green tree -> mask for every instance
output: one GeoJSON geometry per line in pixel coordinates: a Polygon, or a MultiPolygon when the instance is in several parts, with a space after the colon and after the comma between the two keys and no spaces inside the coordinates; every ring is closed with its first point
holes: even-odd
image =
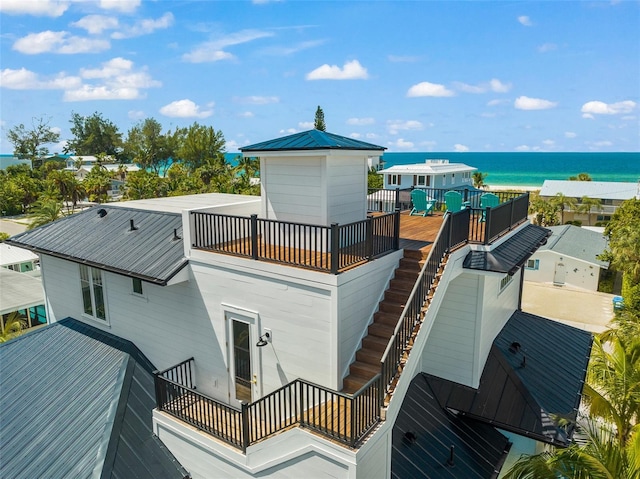
{"type": "Polygon", "coordinates": [[[177,153],[178,158],[180,158],[191,172],[205,165],[216,166],[223,166],[225,163],[224,150],[225,152],[225,141],[222,132],[216,130],[210,126],[199,125],[197,122],[192,125],[182,132],[183,138],[177,153]]]}
{"type": "Polygon", "coordinates": [[[322,131],[326,131],[326,126],[325,122],[324,113],[321,107],[319,106],[318,106],[315,113],[314,125],[314,129],[322,131]]]}
{"type": "Polygon", "coordinates": [[[573,176],[569,177],[570,182],[571,181],[592,181],[592,180],[591,176],[587,173],[583,172],[576,175],[578,176],[573,176]]]}
{"type": "Polygon", "coordinates": [[[142,122],[133,127],[128,133],[125,143],[125,155],[145,169],[150,168],[158,175],[161,171],[165,170],[173,153],[168,147],[171,143],[162,132],[162,125],[156,120],[152,118],[147,118],[142,122]]]}
{"type": "Polygon", "coordinates": [[[73,153],[80,156],[101,154],[118,157],[122,150],[122,136],[117,126],[109,120],[103,118],[101,114],[97,112],[90,116],[81,116],[80,114],[73,112],[71,118],[72,127],[70,129],[74,137],[68,141],[63,151],[66,153],[73,153]]]}
{"type": "Polygon", "coordinates": [[[382,175],[378,174],[376,168],[371,167],[368,172],[367,180],[368,188],[373,189],[383,189],[383,179],[382,175]]]}
{"type": "Polygon", "coordinates": [[[4,242],[5,240],[10,238],[11,235],[7,233],[3,232],[0,232],[0,242],[4,242]]]}
{"type": "Polygon", "coordinates": [[[577,203],[576,199],[572,197],[565,196],[563,193],[559,192],[555,196],[551,198],[550,203],[556,206],[560,212],[561,216],[560,224],[564,224],[564,213],[565,209],[574,210],[576,209],[577,203]]]}
{"type": "Polygon", "coordinates": [[[554,226],[558,224],[558,214],[559,209],[557,205],[542,198],[539,194],[534,192],[530,195],[529,208],[529,213],[534,215],[533,222],[540,226],[554,226]]]}
{"type": "Polygon", "coordinates": [[[124,198],[131,200],[154,198],[167,196],[168,189],[167,186],[168,184],[165,178],[161,178],[155,173],[144,170],[132,172],[127,176],[124,187],[124,198]]]}
{"type": "Polygon", "coordinates": [[[605,235],[609,237],[609,251],[611,264],[617,269],[629,277],[629,280],[636,284],[640,283],[640,199],[633,198],[623,202],[614,214],[605,228],[605,235]]]}
{"type": "Polygon", "coordinates": [[[45,145],[58,142],[61,135],[51,129],[48,119],[46,122],[43,118],[33,118],[31,129],[27,128],[23,123],[10,129],[7,133],[8,141],[14,145],[14,155],[21,159],[27,159],[31,160],[33,168],[41,165],[43,158],[49,154],[49,150],[45,145]]]}
{"type": "Polygon", "coordinates": [[[0,343],[3,343],[22,334],[24,329],[27,327],[27,322],[21,314],[17,312],[12,312],[1,319],[0,343]]]}
{"type": "Polygon", "coordinates": [[[591,226],[591,214],[594,210],[597,212],[602,210],[602,201],[598,198],[591,198],[584,195],[581,199],[580,204],[578,204],[576,210],[582,213],[587,214],[588,220],[588,225],[591,226]]]}
{"type": "Polygon", "coordinates": [[[30,215],[31,219],[28,229],[32,229],[49,223],[55,221],[63,216],[62,207],[62,202],[58,201],[55,199],[48,198],[39,200],[32,207],[30,215]]]}
{"type": "Polygon", "coordinates": [[[486,186],[485,181],[485,179],[488,175],[488,173],[483,173],[479,171],[477,171],[472,174],[473,187],[478,188],[483,188],[486,186]]]}
{"type": "Polygon", "coordinates": [[[83,182],[84,188],[88,196],[90,201],[101,203],[106,202],[108,198],[108,191],[111,185],[111,177],[110,173],[99,165],[95,165],[87,175],[83,182]]]}

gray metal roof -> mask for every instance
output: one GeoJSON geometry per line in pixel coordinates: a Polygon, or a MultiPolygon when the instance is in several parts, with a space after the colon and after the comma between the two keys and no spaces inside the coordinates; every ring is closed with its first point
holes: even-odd
{"type": "Polygon", "coordinates": [[[41,279],[33,277],[27,274],[14,271],[0,267],[0,314],[3,314],[45,304],[44,293],[41,279]]]}
{"type": "Polygon", "coordinates": [[[89,209],[12,237],[6,241],[11,244],[37,252],[62,258],[163,285],[188,263],[184,255],[182,236],[182,220],[179,214],[104,205],[99,205],[89,209]],[[131,220],[136,229],[131,230],[131,220]]]}
{"type": "Polygon", "coordinates": [[[428,381],[441,405],[478,420],[487,421],[496,427],[552,444],[566,446],[570,440],[577,414],[591,349],[592,338],[590,333],[558,322],[520,311],[516,311],[496,338],[484,368],[478,390],[433,376],[428,376],[428,381]],[[568,421],[568,427],[560,424],[563,419],[568,421]]]}
{"type": "Polygon", "coordinates": [[[266,151],[316,150],[330,149],[351,150],[369,150],[382,151],[387,148],[346,137],[314,129],[275,139],[269,140],[240,148],[243,153],[266,151]]]}
{"type": "Polygon", "coordinates": [[[545,180],[539,194],[545,197],[555,196],[556,194],[561,193],[568,197],[581,198],[585,196],[592,198],[608,199],[615,200],[626,200],[640,195],[640,183],[624,182],[582,181],[554,180],[545,180]]]}
{"type": "Polygon", "coordinates": [[[487,271],[514,274],[539,247],[546,242],[548,237],[551,233],[549,230],[535,225],[527,225],[527,226],[505,241],[491,251],[472,251],[467,254],[463,263],[464,268],[487,271]]]}
{"type": "Polygon", "coordinates": [[[598,259],[597,256],[603,253],[608,247],[608,239],[600,233],[576,226],[572,225],[556,226],[548,227],[552,234],[547,243],[540,248],[540,251],[548,250],[606,268],[608,266],[608,262],[598,259]]]}
{"type": "Polygon", "coordinates": [[[185,478],[189,475],[153,434],[151,413],[155,405],[152,365],[133,344],[72,319],[68,319],[26,334],[0,345],[0,360],[2,367],[0,374],[0,438],[0,477],[25,478],[101,477],[106,478],[185,478]]]}
{"type": "Polygon", "coordinates": [[[412,381],[403,402],[392,432],[391,477],[398,479],[422,477],[433,479],[487,479],[496,477],[508,453],[510,444],[507,438],[490,425],[468,418],[458,416],[440,406],[424,375],[419,374],[412,381]],[[452,445],[454,449],[453,465],[447,465],[452,445]]]}

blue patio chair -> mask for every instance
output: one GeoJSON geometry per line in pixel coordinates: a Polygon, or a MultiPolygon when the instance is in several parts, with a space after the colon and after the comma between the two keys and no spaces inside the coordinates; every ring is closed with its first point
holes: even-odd
{"type": "Polygon", "coordinates": [[[411,211],[410,210],[410,215],[419,215],[426,216],[432,214],[435,205],[435,201],[431,199],[428,199],[425,191],[416,189],[411,192],[411,199],[413,207],[411,211]]]}
{"type": "Polygon", "coordinates": [[[446,207],[446,212],[456,212],[461,210],[465,208],[465,205],[463,205],[462,196],[459,192],[455,191],[449,191],[444,194],[445,201],[446,207]]]}
{"type": "Polygon", "coordinates": [[[486,193],[481,196],[480,203],[480,208],[483,209],[481,219],[480,217],[479,222],[486,222],[486,208],[488,207],[492,208],[497,206],[500,204],[500,200],[498,196],[492,193],[486,193]]]}

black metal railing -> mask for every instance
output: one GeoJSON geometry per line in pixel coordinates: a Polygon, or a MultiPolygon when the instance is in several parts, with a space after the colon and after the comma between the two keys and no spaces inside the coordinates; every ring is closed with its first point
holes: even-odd
{"type": "MultiPolygon", "coordinates": [[[[305,427],[350,447],[357,447],[381,420],[381,409],[385,406],[386,395],[392,392],[410,352],[410,345],[431,302],[436,280],[444,262],[451,251],[465,244],[491,242],[527,219],[528,193],[509,200],[505,203],[493,208],[480,209],[471,207],[445,215],[442,225],[380,361],[380,372],[352,396],[300,379],[294,381],[250,404],[243,403],[238,410],[196,391],[192,372],[193,358],[166,370],[155,373],[157,408],[246,452],[247,446],[293,426],[305,427]]],[[[397,249],[397,236],[386,233],[398,231],[398,218],[397,213],[346,225],[342,230],[336,225],[331,227],[335,248],[346,256],[375,256],[377,251],[386,251],[391,245],[397,249]],[[380,241],[382,245],[377,247],[374,241],[380,241]]]]}
{"type": "MultiPolygon", "coordinates": [[[[324,436],[350,447],[357,447],[376,424],[381,421],[380,410],[381,384],[378,374],[353,395],[338,392],[301,379],[296,380],[251,403],[242,403],[239,410],[196,391],[195,388],[180,384],[168,377],[165,371],[154,373],[155,380],[157,408],[245,452],[248,446],[293,426],[308,428],[324,436]]],[[[194,362],[192,358],[180,364],[188,369],[190,375],[194,362]]]]}
{"type": "Polygon", "coordinates": [[[399,210],[360,221],[342,225],[334,223],[330,226],[323,226],[266,219],[261,219],[254,215],[246,217],[200,212],[191,212],[193,229],[192,244],[194,248],[306,268],[336,274],[352,266],[392,252],[399,248],[399,231],[400,225],[399,210]]]}

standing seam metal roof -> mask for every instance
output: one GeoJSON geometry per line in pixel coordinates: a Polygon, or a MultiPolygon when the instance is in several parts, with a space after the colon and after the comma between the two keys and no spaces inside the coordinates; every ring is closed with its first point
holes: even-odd
{"type": "Polygon", "coordinates": [[[271,151],[306,150],[336,149],[347,150],[371,150],[382,151],[387,148],[346,137],[314,129],[279,138],[258,143],[240,148],[243,153],[248,152],[271,151]]]}
{"type": "Polygon", "coordinates": [[[117,273],[139,278],[146,281],[163,285],[188,263],[184,255],[182,236],[182,218],[179,214],[100,205],[76,214],[72,215],[37,228],[11,237],[7,242],[36,252],[74,261],[117,273]],[[136,229],[131,231],[131,220],[136,229]],[[178,239],[174,239],[174,231],[178,234],[178,239]]]}
{"type": "Polygon", "coordinates": [[[68,317],[57,323],[23,335],[0,345],[0,360],[2,367],[0,378],[0,438],[0,476],[15,479],[78,477],[129,478],[187,478],[188,474],[152,432],[152,410],[155,406],[153,366],[133,344],[68,317]]]}

